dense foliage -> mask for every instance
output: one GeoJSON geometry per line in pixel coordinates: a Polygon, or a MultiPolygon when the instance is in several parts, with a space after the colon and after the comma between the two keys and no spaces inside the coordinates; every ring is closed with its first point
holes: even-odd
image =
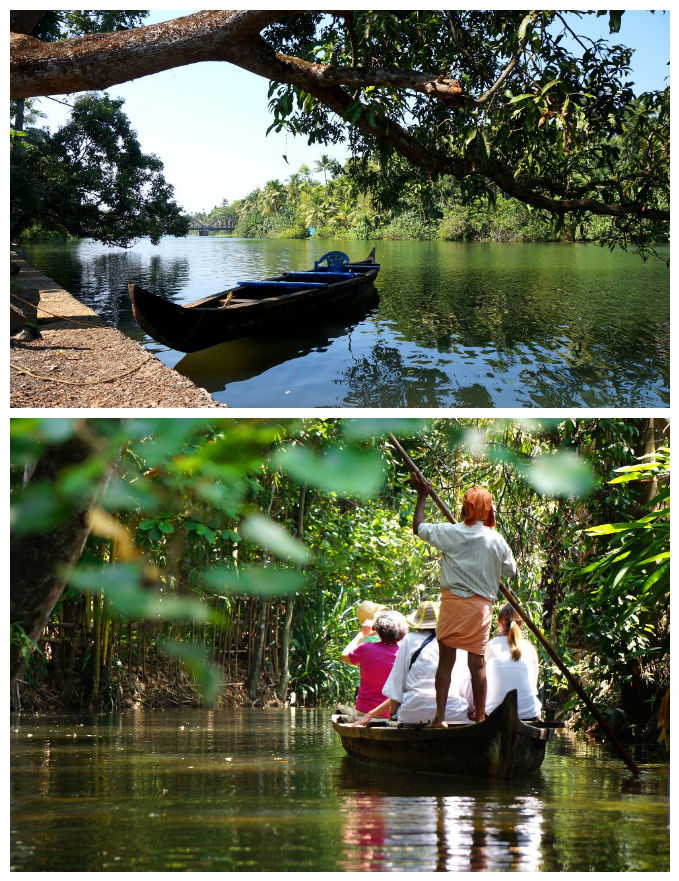
{"type": "Polygon", "coordinates": [[[173,198],[173,188],[164,179],[162,162],[156,156],[144,154],[127,117],[122,109],[124,100],[89,94],[75,98],[70,120],[55,133],[32,126],[24,134],[18,150],[13,151],[11,167],[11,235],[16,238],[29,228],[43,232],[93,238],[102,242],[126,247],[137,238],[148,235],[155,244],[165,234],[182,236],[188,233],[188,220],[173,198]]]}
{"type": "MultiPolygon", "coordinates": [[[[231,62],[270,80],[270,106],[275,130],[287,128],[315,143],[330,144],[347,139],[353,156],[375,158],[381,167],[395,153],[434,182],[447,175],[459,181],[462,197],[495,199],[498,192],[577,224],[585,213],[613,219],[600,237],[610,244],[631,245],[646,253],[667,232],[669,220],[669,87],[638,93],[630,77],[631,49],[602,38],[591,38],[581,25],[590,12],[486,10],[353,11],[336,13],[241,10],[199,12],[177,20],[131,31],[52,42],[36,40],[41,14],[14,13],[11,19],[11,85],[14,98],[106,87],[128,79],[208,59],[231,62]]],[[[619,32],[622,11],[611,11],[607,20],[610,35],[619,32]]]]}
{"type": "MultiPolygon", "coordinates": [[[[306,238],[312,230],[318,238],[385,239],[471,241],[599,241],[611,231],[610,219],[591,217],[557,223],[550,214],[497,194],[491,201],[478,196],[465,200],[460,184],[452,179],[432,180],[408,166],[401,158],[390,157],[381,166],[376,160],[364,161],[348,160],[343,168],[335,161],[329,180],[322,184],[315,179],[305,164],[284,182],[273,180],[230,204],[225,200],[209,212],[196,215],[204,224],[213,226],[226,217],[236,226],[232,234],[238,237],[306,238]]],[[[324,153],[317,164],[322,166],[331,161],[324,153]]]]}
{"type": "MultiPolygon", "coordinates": [[[[623,728],[649,733],[668,685],[668,455],[653,420],[303,420],[20,420],[12,422],[12,623],[15,654],[30,663],[23,680],[38,688],[49,682],[65,704],[111,705],[146,681],[163,679],[170,692],[179,680],[168,656],[187,663],[211,700],[219,694],[221,676],[240,683],[254,701],[274,696],[311,703],[351,699],[357,672],[340,662],[340,652],[358,627],[353,609],[367,597],[407,612],[422,598],[437,596],[438,558],[410,532],[413,498],[406,469],[386,439],[388,430],[397,431],[414,459],[455,511],[467,486],[479,482],[494,492],[499,527],[514,550],[520,569],[514,588],[533,618],[623,728]],[[31,655],[30,622],[31,563],[25,551],[40,536],[56,536],[61,524],[89,508],[89,538],[65,577],[69,585],[36,638],[39,650],[31,655]],[[81,460],[55,472],[51,479],[27,479],[64,446],[78,440],[81,460]],[[658,493],[647,493],[639,474],[651,474],[658,493]]],[[[545,695],[566,704],[568,688],[544,658],[545,695]]],[[[54,561],[53,580],[63,572],[54,561]]]]}

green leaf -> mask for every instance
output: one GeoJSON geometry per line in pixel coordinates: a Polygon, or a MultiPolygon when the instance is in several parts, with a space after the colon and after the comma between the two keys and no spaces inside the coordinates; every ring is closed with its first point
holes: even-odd
{"type": "Polygon", "coordinates": [[[525,37],[528,25],[531,21],[532,16],[531,12],[522,19],[522,20],[517,33],[517,37],[519,42],[523,41],[525,37]]]}
{"type": "Polygon", "coordinates": [[[198,523],[195,529],[196,533],[203,536],[207,540],[209,544],[214,545],[216,542],[216,535],[215,531],[208,527],[204,524],[198,523]]]}
{"type": "MultiPolygon", "coordinates": [[[[653,586],[667,575],[669,575],[670,567],[668,562],[656,568],[647,578],[641,588],[641,594],[647,594],[653,586]]],[[[669,582],[667,586],[669,588],[669,582]]]]}
{"type": "Polygon", "coordinates": [[[277,523],[261,514],[252,514],[241,522],[241,532],[244,538],[275,554],[282,559],[288,559],[301,565],[307,564],[311,559],[311,553],[309,549],[277,523]]]}
{"type": "Polygon", "coordinates": [[[644,565],[652,562],[656,562],[667,559],[668,561],[670,558],[670,551],[664,551],[654,555],[646,558],[640,561],[637,565],[644,565]]]}
{"type": "Polygon", "coordinates": [[[70,506],[61,499],[52,486],[42,483],[31,484],[19,494],[11,507],[10,514],[10,520],[11,528],[14,533],[28,533],[49,530],[58,526],[70,511],[70,506]]]}
{"type": "Polygon", "coordinates": [[[509,105],[528,99],[534,99],[535,95],[531,93],[523,93],[513,97],[507,102],[509,105]]]}
{"type": "Polygon", "coordinates": [[[210,662],[208,651],[199,646],[178,642],[174,640],[161,640],[159,644],[160,649],[168,655],[175,657],[182,661],[195,681],[206,703],[214,704],[219,696],[222,680],[222,672],[210,662]]]}
{"type": "Polygon", "coordinates": [[[172,523],[166,520],[158,521],[158,527],[160,531],[167,534],[174,533],[175,529],[172,523]]]}
{"type": "Polygon", "coordinates": [[[430,420],[424,419],[398,418],[361,418],[357,419],[349,419],[342,422],[344,436],[351,441],[358,441],[378,437],[384,437],[389,433],[399,436],[411,437],[426,429],[430,424],[430,420]]]}
{"type": "Polygon", "coordinates": [[[71,418],[53,418],[48,419],[42,419],[40,423],[40,432],[45,439],[51,443],[61,443],[71,438],[75,432],[75,428],[76,420],[71,418]]]}
{"type": "Polygon", "coordinates": [[[152,519],[147,519],[142,521],[139,525],[139,529],[143,531],[147,531],[151,529],[157,525],[157,521],[152,519]]]}
{"type": "Polygon", "coordinates": [[[609,11],[609,33],[618,33],[620,29],[621,23],[621,19],[624,11],[609,11]]]}
{"type": "Polygon", "coordinates": [[[541,93],[539,94],[543,95],[561,81],[557,79],[555,79],[548,82],[543,88],[542,86],[541,93]]]}
{"type": "Polygon", "coordinates": [[[349,449],[334,449],[319,456],[304,447],[297,446],[277,451],[272,457],[272,463],[299,482],[315,486],[322,490],[366,499],[376,494],[383,485],[385,477],[384,465],[379,456],[371,451],[362,452],[349,449]]]}
{"type": "Polygon", "coordinates": [[[468,130],[465,134],[464,146],[466,149],[475,138],[477,133],[477,129],[475,127],[468,130]]]}
{"type": "Polygon", "coordinates": [[[351,102],[344,112],[344,116],[349,122],[356,123],[360,117],[363,111],[363,103],[359,100],[351,102]]]}
{"type": "Polygon", "coordinates": [[[294,593],[302,588],[304,584],[304,575],[299,571],[287,568],[275,567],[253,566],[242,566],[237,569],[231,566],[216,566],[206,569],[203,574],[204,583],[206,587],[216,593],[232,593],[263,596],[274,596],[294,593]]]}
{"type": "Polygon", "coordinates": [[[581,497],[587,495],[595,485],[595,480],[590,466],[573,452],[566,450],[562,450],[550,455],[543,455],[534,459],[524,470],[526,479],[541,495],[563,497],[581,497]]]}
{"type": "Polygon", "coordinates": [[[103,566],[79,566],[66,573],[67,582],[73,587],[83,592],[102,591],[106,597],[114,613],[124,617],[171,621],[200,622],[209,621],[211,612],[205,604],[197,600],[162,594],[156,590],[150,590],[142,584],[142,566],[137,563],[117,563],[103,566]]]}

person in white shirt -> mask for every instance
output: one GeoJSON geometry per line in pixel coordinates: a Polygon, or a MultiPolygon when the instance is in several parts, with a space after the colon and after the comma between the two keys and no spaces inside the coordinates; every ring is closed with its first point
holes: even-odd
{"type": "MultiPolygon", "coordinates": [[[[380,706],[374,708],[353,724],[363,726],[372,719],[387,712],[399,722],[416,723],[431,722],[436,714],[435,678],[439,652],[436,638],[436,627],[438,615],[438,604],[431,601],[424,601],[406,619],[411,629],[401,642],[391,671],[382,689],[386,699],[380,706]]],[[[450,722],[469,722],[467,699],[460,694],[467,681],[466,652],[460,650],[452,674],[452,679],[445,710],[445,719],[450,722]]]]}
{"type": "Polygon", "coordinates": [[[445,727],[445,709],[457,649],[466,650],[473,694],[476,722],[485,720],[486,694],[485,652],[492,618],[492,605],[497,595],[501,577],[516,575],[516,566],[512,552],[504,538],[495,531],[495,518],[491,494],[484,487],[474,486],[464,494],[462,508],[463,523],[425,523],[424,513],[431,486],[419,473],[410,476],[418,494],[413,519],[413,533],[442,551],[441,574],[441,605],[436,633],[439,646],[439,661],[435,678],[437,711],[431,727],[445,727]]]}
{"type": "MultiPolygon", "coordinates": [[[[486,650],[486,665],[487,685],[486,712],[490,713],[501,704],[508,692],[513,689],[517,689],[518,714],[521,719],[532,720],[540,717],[542,708],[538,695],[538,656],[534,646],[522,638],[521,629],[524,623],[514,608],[508,603],[501,608],[497,619],[498,635],[489,641],[486,650]]],[[[463,688],[467,698],[471,699],[471,689],[469,679],[463,688]]]]}

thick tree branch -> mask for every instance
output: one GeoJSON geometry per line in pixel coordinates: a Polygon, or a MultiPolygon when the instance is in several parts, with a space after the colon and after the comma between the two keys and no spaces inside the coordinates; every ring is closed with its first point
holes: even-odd
{"type": "Polygon", "coordinates": [[[207,11],[161,23],[109,34],[94,34],[48,44],[24,34],[10,34],[10,61],[11,97],[16,98],[103,89],[129,80],[200,61],[233,61],[239,55],[239,42],[255,36],[264,28],[287,14],[280,11],[235,10],[231,11],[207,11]]]}
{"type": "MultiPolygon", "coordinates": [[[[354,100],[344,87],[359,89],[367,85],[414,90],[451,106],[475,106],[474,100],[464,95],[457,81],[427,72],[322,65],[279,53],[260,36],[261,29],[292,14],[284,11],[204,11],[183,18],[113,34],[98,34],[47,44],[23,34],[11,34],[11,95],[16,98],[103,88],[138,77],[201,61],[227,61],[265,78],[301,88],[343,119],[354,100]]],[[[666,221],[670,211],[649,208],[636,202],[610,204],[594,198],[590,193],[579,198],[564,198],[563,184],[543,178],[538,187],[516,178],[514,171],[496,160],[470,156],[451,156],[426,147],[393,120],[368,121],[367,108],[353,123],[360,130],[385,142],[416,166],[433,176],[452,175],[459,179],[472,174],[483,175],[510,196],[560,216],[576,210],[617,217],[632,216],[666,221]]],[[[493,84],[479,100],[483,101],[496,92],[517,63],[520,48],[493,84]]]]}

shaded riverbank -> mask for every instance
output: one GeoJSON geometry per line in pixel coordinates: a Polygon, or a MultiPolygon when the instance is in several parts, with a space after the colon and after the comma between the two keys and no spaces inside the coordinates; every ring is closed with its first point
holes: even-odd
{"type": "Polygon", "coordinates": [[[91,407],[210,408],[227,406],[215,401],[207,391],[169,368],[137,342],[107,324],[99,314],[84,304],[53,280],[19,258],[14,261],[21,268],[11,292],[22,301],[39,301],[36,324],[41,336],[33,340],[10,339],[10,406],[14,408],[91,407]]]}

